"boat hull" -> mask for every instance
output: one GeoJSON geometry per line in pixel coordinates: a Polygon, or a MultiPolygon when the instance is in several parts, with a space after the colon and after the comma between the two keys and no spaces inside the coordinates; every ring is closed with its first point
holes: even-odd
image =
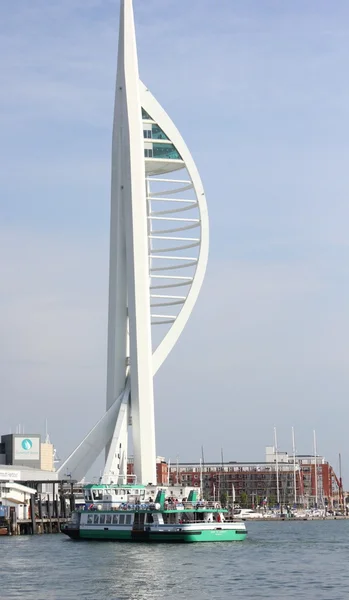
{"type": "Polygon", "coordinates": [[[108,540],[132,542],[143,543],[183,543],[206,542],[216,542],[243,541],[247,534],[246,530],[232,529],[216,529],[189,531],[182,530],[180,531],[139,531],[110,529],[106,530],[96,529],[75,529],[67,527],[61,531],[73,539],[86,540],[108,540]]]}

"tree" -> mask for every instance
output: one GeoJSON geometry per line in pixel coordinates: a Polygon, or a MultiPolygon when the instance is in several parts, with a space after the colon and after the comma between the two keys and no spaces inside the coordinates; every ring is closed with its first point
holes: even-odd
{"type": "Polygon", "coordinates": [[[227,506],[228,502],[228,493],[226,491],[222,491],[220,495],[220,502],[223,508],[225,508],[227,506]]]}
{"type": "Polygon", "coordinates": [[[241,507],[243,508],[247,508],[248,506],[248,494],[245,492],[243,490],[240,494],[239,502],[241,507]]]}
{"type": "Polygon", "coordinates": [[[268,504],[269,508],[274,507],[276,504],[276,496],[272,494],[270,494],[268,498],[268,504]]]}

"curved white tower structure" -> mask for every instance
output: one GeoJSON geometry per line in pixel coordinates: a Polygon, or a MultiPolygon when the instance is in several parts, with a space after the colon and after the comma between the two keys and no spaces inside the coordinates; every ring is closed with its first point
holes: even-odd
{"type": "Polygon", "coordinates": [[[107,384],[106,413],[60,468],[59,472],[62,477],[68,474],[75,479],[81,479],[101,452],[106,448],[106,458],[103,482],[126,482],[127,472],[128,425],[131,425],[135,474],[139,483],[156,483],[156,466],[153,377],[175,344],[189,318],[202,285],[208,258],[208,219],[205,195],[200,177],[190,153],[178,130],[164,110],[139,78],[132,0],[121,0],[117,75],[113,131],[111,205],[107,384]]]}

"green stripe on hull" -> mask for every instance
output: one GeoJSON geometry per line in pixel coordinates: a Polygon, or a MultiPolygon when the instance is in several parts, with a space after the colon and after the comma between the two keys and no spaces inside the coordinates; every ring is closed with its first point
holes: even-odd
{"type": "Polygon", "coordinates": [[[213,530],[203,531],[197,534],[189,534],[184,532],[177,536],[169,534],[164,534],[163,536],[155,535],[150,533],[149,540],[151,542],[183,542],[187,543],[200,542],[214,542],[243,541],[246,537],[246,532],[238,533],[234,530],[223,530],[221,531],[213,530]]]}
{"type": "Polygon", "coordinates": [[[111,540],[128,541],[132,541],[131,536],[131,530],[110,530],[106,531],[98,530],[88,530],[80,529],[80,539],[90,539],[111,540]]]}
{"type": "Polygon", "coordinates": [[[141,534],[133,535],[131,531],[103,530],[86,530],[80,529],[80,539],[101,540],[108,540],[151,543],[182,543],[205,542],[212,542],[243,541],[246,537],[246,531],[226,530],[214,530],[202,531],[197,533],[183,532],[172,533],[168,532],[159,533],[145,532],[141,534]]]}

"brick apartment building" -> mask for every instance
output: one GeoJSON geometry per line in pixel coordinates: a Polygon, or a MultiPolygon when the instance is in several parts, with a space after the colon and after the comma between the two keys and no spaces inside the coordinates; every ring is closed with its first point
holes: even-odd
{"type": "MultiPolygon", "coordinates": [[[[274,447],[266,447],[266,460],[262,462],[238,462],[232,461],[221,463],[191,463],[167,464],[163,457],[157,457],[157,483],[161,485],[165,484],[201,487],[206,499],[218,500],[223,495],[231,503],[235,494],[235,501],[242,505],[255,507],[264,503],[271,506],[276,504],[278,495],[281,504],[299,504],[307,506],[324,505],[332,506],[343,502],[343,496],[342,485],[333,468],[323,457],[307,455],[296,455],[295,460],[285,452],[278,452],[277,461],[274,447]]],[[[132,473],[132,461],[129,465],[129,473],[132,473]]]]}

